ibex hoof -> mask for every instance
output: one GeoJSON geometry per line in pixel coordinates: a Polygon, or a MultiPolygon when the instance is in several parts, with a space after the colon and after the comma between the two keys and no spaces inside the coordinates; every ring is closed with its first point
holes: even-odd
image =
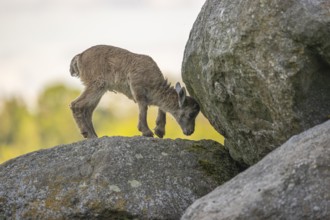
{"type": "Polygon", "coordinates": [[[84,138],[88,138],[88,132],[83,132],[81,133],[84,138]]]}
{"type": "Polygon", "coordinates": [[[165,131],[161,129],[155,128],[155,130],[154,130],[156,135],[160,138],[164,138],[163,137],[165,133],[165,131]]]}
{"type": "Polygon", "coordinates": [[[149,130],[150,131],[143,132],[142,135],[146,137],[153,137],[153,132],[149,130]]]}
{"type": "Polygon", "coordinates": [[[81,133],[84,138],[97,138],[97,135],[95,134],[90,134],[87,132],[83,132],[81,133]]]}

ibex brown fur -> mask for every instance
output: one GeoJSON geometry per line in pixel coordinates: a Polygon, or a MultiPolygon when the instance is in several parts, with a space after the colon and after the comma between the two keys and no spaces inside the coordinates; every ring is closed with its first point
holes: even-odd
{"type": "Polygon", "coordinates": [[[90,48],[74,57],[71,62],[70,69],[71,75],[79,77],[85,86],[84,92],[75,100],[70,105],[75,120],[82,134],[86,138],[92,138],[97,136],[92,123],[92,114],[103,94],[107,91],[112,91],[122,93],[137,103],[139,108],[139,114],[138,129],[142,132],[143,136],[153,136],[153,132],[149,128],[147,122],[147,111],[148,105],[154,105],[159,107],[156,123],[155,134],[161,138],[165,135],[166,112],[172,114],[180,126],[186,136],[194,133],[195,119],[201,109],[195,99],[186,95],[186,90],[177,83],[175,88],[171,87],[152,58],[148,56],[132,53],[123,49],[111,46],[99,45],[90,48]]]}

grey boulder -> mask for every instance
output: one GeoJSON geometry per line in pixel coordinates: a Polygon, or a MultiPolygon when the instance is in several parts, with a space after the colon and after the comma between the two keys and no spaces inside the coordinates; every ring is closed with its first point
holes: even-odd
{"type": "Polygon", "coordinates": [[[307,0],[274,0],[270,1],[236,0],[207,0],[192,28],[189,39],[186,45],[182,67],[182,77],[190,94],[196,98],[201,106],[201,110],[217,131],[225,136],[225,146],[235,160],[251,165],[255,163],[268,153],[282,144],[292,136],[325,121],[330,114],[330,0],[313,1],[307,0]]]}
{"type": "Polygon", "coordinates": [[[197,201],[190,206],[182,218],[182,220],[202,220],[215,219],[219,220],[252,219],[267,219],[271,220],[284,219],[296,220],[309,219],[330,219],[330,120],[305,132],[293,137],[280,147],[269,154],[255,165],[238,175],[228,182],[219,187],[212,192],[197,201]]]}
{"type": "Polygon", "coordinates": [[[92,139],[39,151],[17,158],[0,165],[0,219],[141,219],[179,219],[187,207],[197,199],[211,191],[219,185],[236,175],[240,169],[221,145],[213,141],[197,141],[161,139],[138,137],[127,138],[123,137],[105,137],[98,139],[92,139]]]}

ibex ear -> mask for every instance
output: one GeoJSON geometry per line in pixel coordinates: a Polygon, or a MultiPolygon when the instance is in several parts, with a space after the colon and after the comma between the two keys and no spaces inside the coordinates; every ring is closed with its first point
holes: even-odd
{"type": "Polygon", "coordinates": [[[183,86],[182,88],[179,82],[177,82],[175,87],[176,93],[177,91],[178,97],[179,106],[181,109],[185,101],[186,97],[186,90],[183,86]]]}

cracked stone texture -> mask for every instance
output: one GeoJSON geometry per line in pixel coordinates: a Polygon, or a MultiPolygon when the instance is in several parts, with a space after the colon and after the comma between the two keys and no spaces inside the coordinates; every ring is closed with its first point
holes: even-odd
{"type": "Polygon", "coordinates": [[[127,138],[123,137],[104,137],[99,139],[92,139],[39,151],[22,156],[0,165],[0,219],[137,219],[179,219],[186,208],[196,200],[239,173],[240,169],[221,145],[213,141],[198,141],[159,139],[140,137],[127,138]]]}
{"type": "Polygon", "coordinates": [[[215,219],[219,220],[256,219],[267,219],[271,220],[284,219],[296,220],[307,219],[330,219],[330,121],[329,121],[293,137],[280,147],[269,154],[255,165],[243,172],[202,198],[193,203],[187,210],[181,220],[202,220],[215,219]]]}
{"type": "Polygon", "coordinates": [[[274,0],[270,1],[260,0],[207,0],[192,28],[189,39],[186,45],[182,67],[182,77],[190,94],[196,98],[200,104],[203,113],[218,132],[225,136],[225,145],[234,159],[252,165],[294,135],[325,121],[330,112],[330,0],[274,0]]]}

